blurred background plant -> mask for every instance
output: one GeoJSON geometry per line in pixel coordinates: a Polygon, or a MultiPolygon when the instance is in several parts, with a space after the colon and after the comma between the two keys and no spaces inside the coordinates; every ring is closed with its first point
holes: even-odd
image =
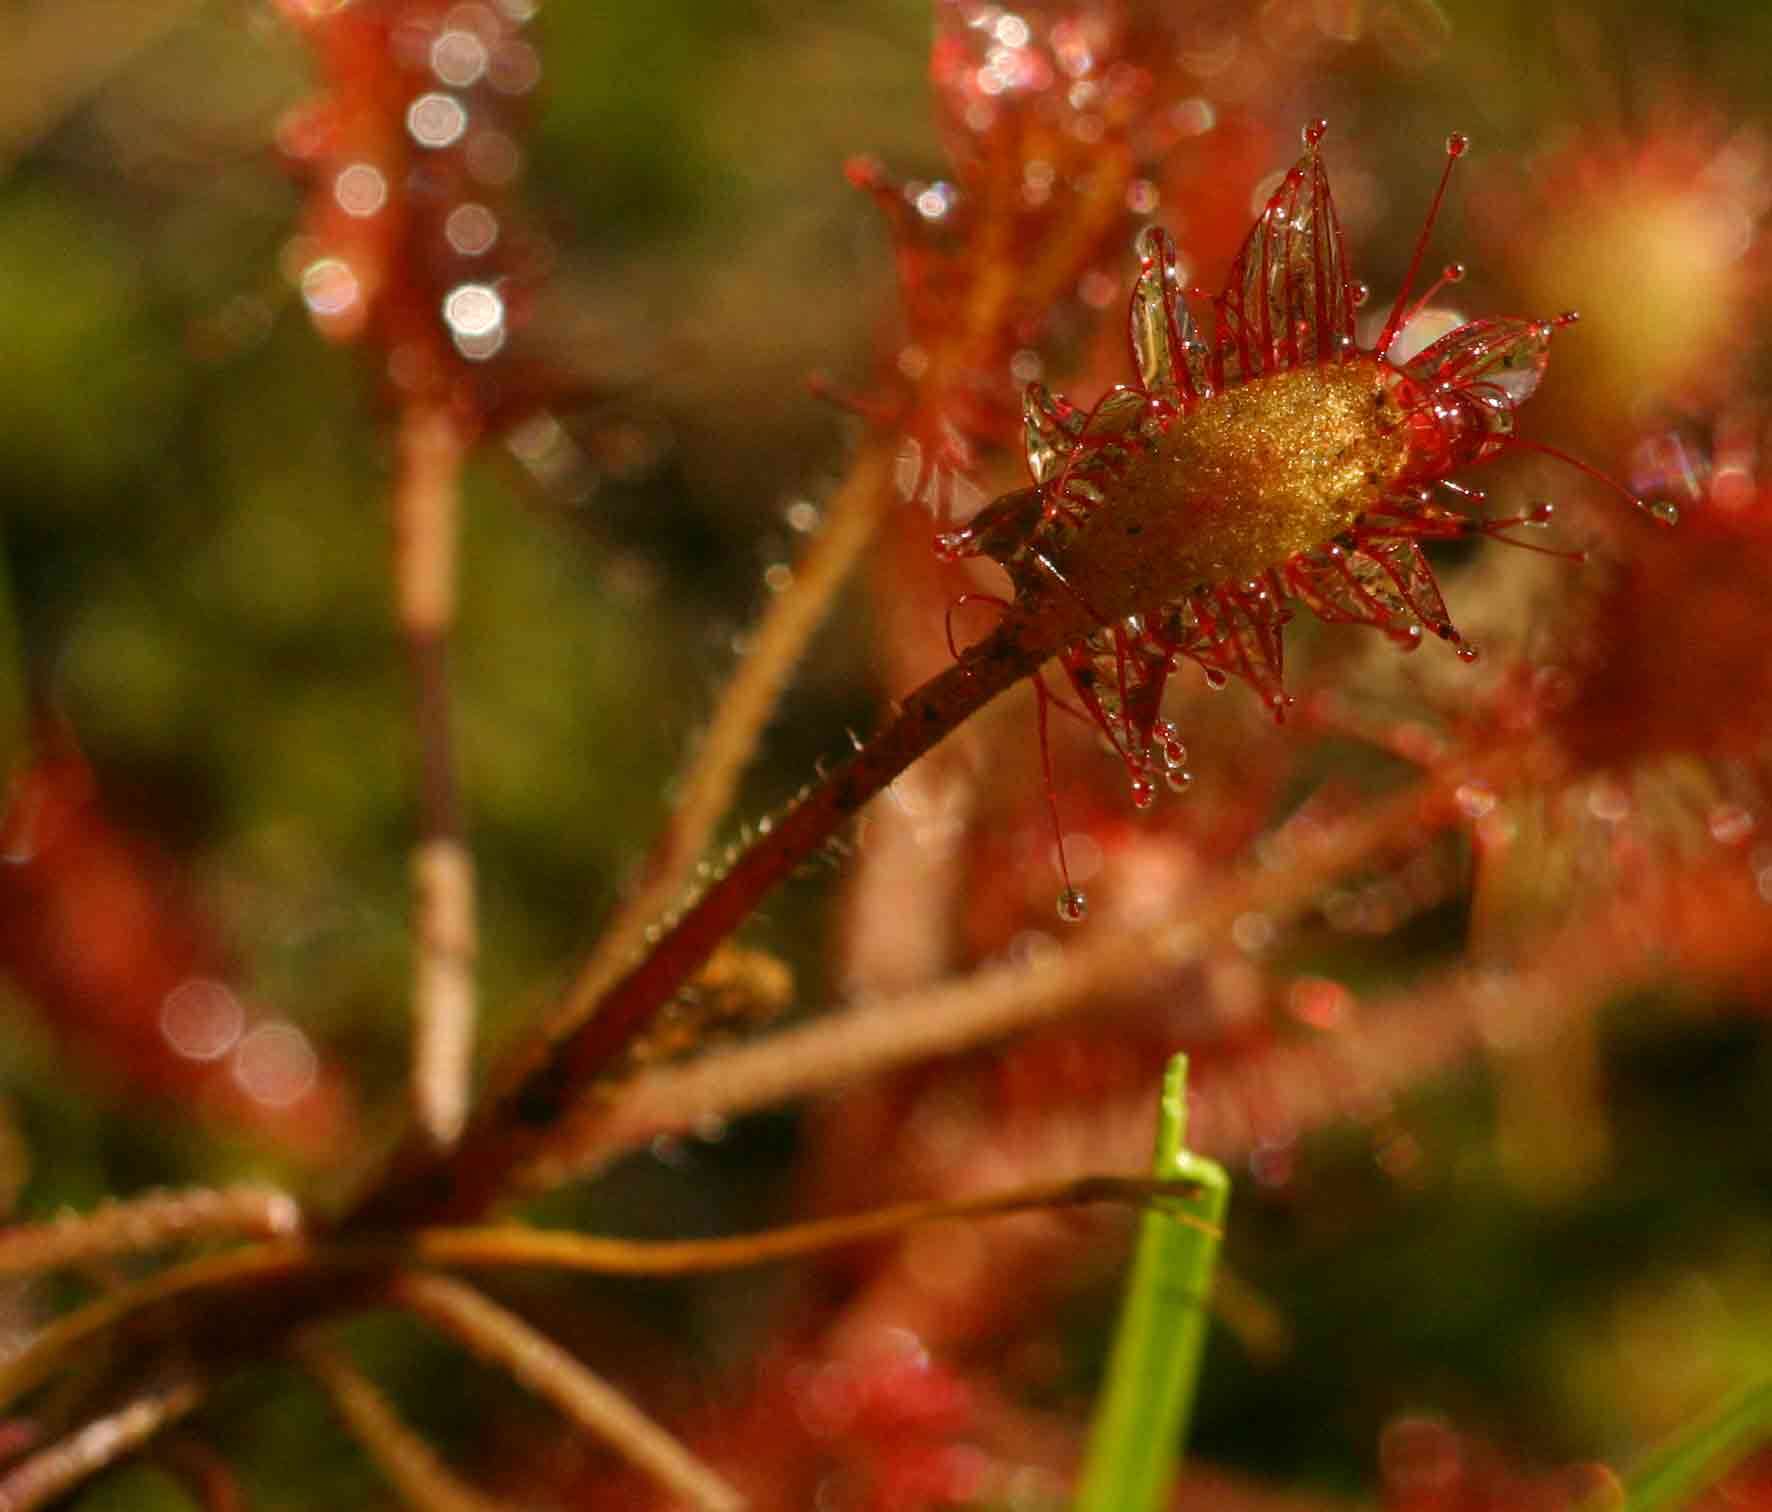
{"type": "MultiPolygon", "coordinates": [[[[413,959],[475,982],[483,1059],[495,1059],[560,1000],[588,1004],[694,873],[946,661],[948,606],[1000,585],[931,551],[937,529],[1023,482],[1019,392],[1036,378],[1086,400],[1128,376],[1123,325],[1138,226],[1167,226],[1193,283],[1214,288],[1313,115],[1336,122],[1326,149],[1353,256],[1383,322],[1449,128],[1476,142],[1429,254],[1472,265],[1421,316],[1422,339],[1467,315],[1580,307],[1526,423],[1682,518],[1660,533],[1572,468],[1522,453],[1484,480],[1502,514],[1554,498],[1552,544],[1589,562],[1448,546],[1435,563],[1479,664],[1328,626],[1293,626],[1289,721],[1186,675],[1170,702],[1191,759],[1148,813],[1080,725],[1052,728],[1070,866],[1093,902],[1087,925],[1064,927],[1029,697],[1004,698],[894,784],[821,867],[768,903],[669,1033],[575,1114],[530,1215],[551,1226],[676,1238],[1145,1167],[1164,1060],[1193,1055],[1194,1139],[1240,1182],[1180,1506],[1571,1509],[1730,1392],[1771,1372],[1772,662],[1772,480],[1766,395],[1769,16],[1751,4],[1222,3],[743,0],[687,7],[222,0],[13,0],[0,60],[0,289],[7,291],[0,721],[10,776],[0,858],[0,1215],[24,1222],[160,1188],[271,1182],[334,1212],[395,1143],[411,1103],[413,959]],[[460,510],[454,614],[426,621],[389,567],[414,480],[460,510]],[[476,876],[437,929],[406,898],[414,844],[471,845],[476,876]],[[421,644],[454,620],[446,681],[421,644]]],[[[1061,1506],[1098,1376],[1130,1225],[1093,1210],[939,1225],[834,1258],[702,1281],[502,1276],[488,1291],[623,1386],[759,1509],[1061,1506]]],[[[509,1504],[637,1508],[664,1494],[412,1325],[460,1299],[430,1291],[167,1406],[185,1425],[79,1495],[91,1507],[378,1506],[393,1497],[359,1443],[379,1441],[354,1357],[437,1453],[509,1504]]],[[[93,1261],[82,1274],[0,1281],[0,1359],[71,1303],[143,1272],[93,1261]]],[[[178,1222],[246,1234],[287,1232],[289,1211],[246,1199],[178,1222]]],[[[59,1408],[0,1420],[0,1476],[20,1474],[59,1408]]],[[[1765,1461],[1738,1469],[1705,1506],[1772,1506],[1765,1461]]],[[[416,1505],[452,1505],[436,1477],[404,1484],[416,1505]]]]}

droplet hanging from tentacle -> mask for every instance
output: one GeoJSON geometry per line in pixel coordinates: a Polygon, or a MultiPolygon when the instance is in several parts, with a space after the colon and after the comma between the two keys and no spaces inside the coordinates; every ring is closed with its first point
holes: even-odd
{"type": "Polygon", "coordinates": [[[1374,627],[1407,651],[1431,633],[1469,661],[1477,654],[1457,630],[1421,545],[1545,523],[1548,510],[1488,518],[1482,496],[1449,476],[1515,445],[1515,413],[1540,385],[1553,335],[1573,319],[1486,318],[1466,323],[1400,363],[1387,356],[1402,326],[1464,272],[1454,263],[1417,299],[1412,294],[1455,163],[1469,144],[1455,134],[1395,304],[1374,349],[1357,346],[1353,318],[1364,289],[1352,280],[1320,147],[1326,127],[1316,120],[1305,131],[1305,151],[1281,180],[1239,251],[1223,291],[1210,297],[1209,332],[1190,310],[1174,246],[1161,228],[1147,228],[1137,241],[1140,267],[1127,314],[1135,383],[1110,390],[1087,414],[1036,385],[1025,393],[1024,412],[1030,488],[1006,495],[941,542],[950,555],[987,554],[1007,568],[1020,601],[1079,605],[1096,626],[1058,657],[1080,707],[1125,769],[1135,807],[1147,807],[1161,782],[1186,787],[1186,751],[1161,709],[1170,676],[1190,661],[1210,686],[1247,682],[1279,719],[1285,712],[1283,631],[1298,602],[1325,621],[1374,627]]]}

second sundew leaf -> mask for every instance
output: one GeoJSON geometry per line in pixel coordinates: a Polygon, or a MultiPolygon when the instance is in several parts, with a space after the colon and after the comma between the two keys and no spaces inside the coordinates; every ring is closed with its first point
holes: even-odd
{"type": "MultiPolygon", "coordinates": [[[[1514,445],[1515,412],[1537,386],[1553,332],[1571,320],[1484,319],[1462,327],[1402,366],[1389,360],[1390,345],[1408,319],[1408,281],[1373,350],[1355,342],[1356,294],[1322,154],[1323,122],[1305,129],[1305,150],[1261,211],[1217,296],[1209,341],[1200,341],[1167,237],[1152,227],[1139,240],[1141,268],[1127,315],[1136,384],[1110,390],[1077,429],[1074,409],[1040,389],[1027,398],[1029,461],[1034,487],[979,515],[991,524],[943,538],[950,555],[988,554],[1007,569],[1022,605],[1080,606],[1094,627],[1061,655],[1074,692],[1126,767],[1134,800],[1143,807],[1161,773],[1164,680],[1192,660],[1215,686],[1235,676],[1252,685],[1278,718],[1285,710],[1282,633],[1297,600],[1326,620],[1375,627],[1407,650],[1430,632],[1470,658],[1418,543],[1496,532],[1450,475],[1514,445]]],[[[1412,279],[1465,137],[1447,137],[1447,165],[1411,262],[1412,279]]]]}

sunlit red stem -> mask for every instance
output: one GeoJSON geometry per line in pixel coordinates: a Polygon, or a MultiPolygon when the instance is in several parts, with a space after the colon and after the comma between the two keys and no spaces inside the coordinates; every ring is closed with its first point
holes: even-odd
{"type": "Polygon", "coordinates": [[[642,868],[640,882],[606,926],[553,1020],[555,1037],[575,1027],[622,976],[643,948],[646,932],[681,897],[695,866],[723,818],[796,663],[853,568],[873,540],[891,494],[892,447],[875,442],[860,454],[847,481],[825,506],[823,529],[796,566],[788,589],[774,598],[753,636],[753,644],[721,695],[695,758],[679,781],[676,803],[642,868]]]}
{"type": "Polygon", "coordinates": [[[1091,628],[1087,610],[1070,594],[1026,595],[993,633],[969,649],[959,662],[909,694],[886,727],[815,789],[765,826],[747,850],[602,998],[591,1016],[561,1035],[526,1050],[505,1066],[453,1155],[441,1156],[422,1141],[409,1139],[380,1180],[343,1222],[347,1231],[468,1220],[481,1214],[509,1189],[513,1173],[540,1154],[566,1114],[776,884],[829,841],[877,793],[978,710],[1091,628]]]}

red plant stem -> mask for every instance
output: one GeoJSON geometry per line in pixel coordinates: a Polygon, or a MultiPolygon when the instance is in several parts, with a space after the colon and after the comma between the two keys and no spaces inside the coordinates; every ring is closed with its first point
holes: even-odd
{"type": "Polygon", "coordinates": [[[375,1185],[341,1221],[345,1232],[466,1221],[480,1216],[509,1190],[514,1172],[538,1155],[570,1109],[775,886],[838,832],[872,797],[994,697],[1033,672],[1092,625],[1084,608],[1070,595],[1056,588],[1046,595],[1023,599],[993,633],[966,651],[959,662],[910,693],[888,726],[822,783],[764,826],[753,843],[602,998],[591,1017],[518,1053],[493,1079],[491,1090],[454,1151],[446,1155],[410,1138],[375,1185]]]}

